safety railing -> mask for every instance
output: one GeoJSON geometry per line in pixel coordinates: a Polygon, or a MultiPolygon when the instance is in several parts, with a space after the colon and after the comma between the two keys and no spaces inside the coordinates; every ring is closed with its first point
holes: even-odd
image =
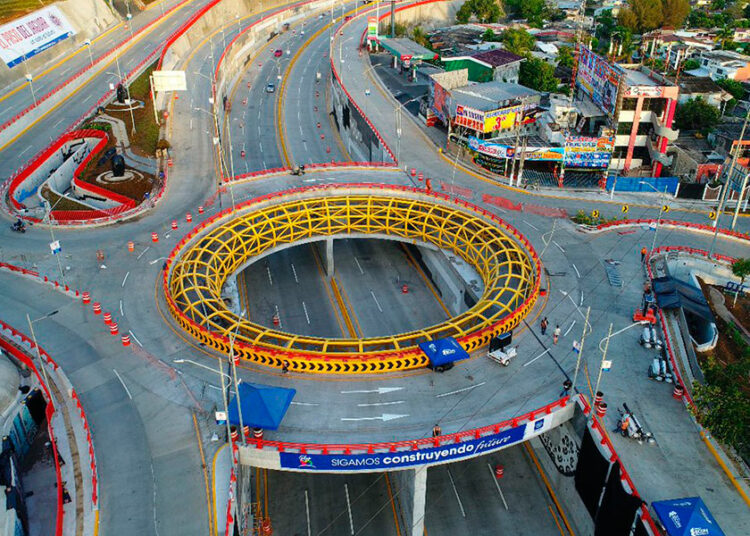
{"type": "MultiPolygon", "coordinates": [[[[611,229],[617,227],[631,226],[650,225],[671,226],[687,228],[703,232],[708,232],[712,233],[716,230],[713,226],[683,221],[663,219],[627,219],[604,223],[596,226],[596,230],[602,230],[611,229]]],[[[750,235],[736,231],[718,228],[718,234],[742,240],[750,240],[750,235]]]]}
{"type": "Polygon", "coordinates": [[[40,275],[38,272],[20,267],[4,262],[0,262],[0,270],[5,270],[34,279],[38,282],[49,286],[74,298],[79,298],[80,294],[78,290],[71,289],[67,284],[62,284],[55,280],[51,279],[45,275],[40,275]]]}

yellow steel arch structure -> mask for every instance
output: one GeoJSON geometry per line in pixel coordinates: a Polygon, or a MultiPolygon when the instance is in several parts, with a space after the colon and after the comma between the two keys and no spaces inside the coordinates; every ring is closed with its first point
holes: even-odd
{"type": "Polygon", "coordinates": [[[171,314],[183,328],[205,344],[229,354],[229,335],[236,333],[235,353],[260,365],[280,367],[286,362],[290,370],[326,373],[369,373],[419,368],[428,363],[416,344],[452,335],[469,351],[487,344],[492,336],[514,328],[533,306],[538,295],[540,279],[540,263],[531,245],[516,229],[485,210],[441,194],[404,187],[377,185],[346,185],[295,189],[254,199],[207,220],[184,238],[171,253],[164,275],[164,290],[171,314]],[[280,246],[304,240],[350,235],[387,235],[416,242],[428,243],[453,252],[472,265],[484,280],[484,292],[478,303],[466,312],[443,323],[417,330],[383,337],[359,339],[331,339],[297,335],[259,325],[240,318],[227,309],[221,297],[221,290],[228,277],[254,257],[280,246]]]}

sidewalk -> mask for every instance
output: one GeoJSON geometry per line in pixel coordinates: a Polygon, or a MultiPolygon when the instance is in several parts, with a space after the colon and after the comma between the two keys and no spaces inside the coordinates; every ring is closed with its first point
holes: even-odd
{"type": "Polygon", "coordinates": [[[232,465],[230,456],[231,450],[226,443],[219,447],[214,456],[211,469],[213,492],[213,503],[214,515],[217,536],[222,536],[226,534],[227,509],[227,505],[229,497],[230,475],[232,465]]]}

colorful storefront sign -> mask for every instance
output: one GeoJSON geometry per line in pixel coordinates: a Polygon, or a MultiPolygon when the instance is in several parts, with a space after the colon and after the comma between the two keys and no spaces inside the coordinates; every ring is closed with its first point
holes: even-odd
{"type": "Polygon", "coordinates": [[[512,106],[484,113],[484,125],[483,132],[488,133],[496,131],[510,129],[514,127],[518,119],[518,115],[522,110],[522,106],[512,106]]]}
{"type": "Polygon", "coordinates": [[[49,6],[0,26],[0,58],[11,68],[75,34],[74,29],[57,6],[49,6]]]}
{"type": "Polygon", "coordinates": [[[468,107],[459,104],[456,109],[456,117],[455,122],[456,124],[479,132],[483,132],[484,126],[484,112],[468,107]]]}
{"type": "Polygon", "coordinates": [[[469,136],[468,141],[469,148],[474,151],[496,158],[506,159],[513,158],[515,154],[515,148],[513,147],[485,141],[477,138],[473,136],[469,136]]]}
{"type": "Polygon", "coordinates": [[[614,137],[591,137],[576,136],[567,138],[565,150],[565,166],[574,167],[604,168],[608,167],[613,149],[615,140],[614,137]]]}
{"type": "Polygon", "coordinates": [[[367,38],[369,40],[376,40],[378,37],[378,22],[376,17],[368,17],[367,38]]]}

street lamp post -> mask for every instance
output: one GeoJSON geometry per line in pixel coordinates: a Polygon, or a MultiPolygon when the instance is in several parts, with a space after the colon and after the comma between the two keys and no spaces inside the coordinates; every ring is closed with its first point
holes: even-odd
{"type": "Polygon", "coordinates": [[[665,198],[666,194],[667,186],[664,187],[664,192],[659,190],[649,183],[643,181],[639,181],[639,183],[648,186],[656,192],[660,194],[660,208],[659,215],[657,220],[651,247],[650,251],[652,252],[654,250],[661,219],[665,205],[665,198]]]}
{"type": "Polygon", "coordinates": [[[86,39],[84,42],[84,45],[87,49],[90,60],[90,64],[92,67],[94,63],[92,54],[91,50],[91,46],[92,44],[90,39],[86,39]]]}
{"type": "MultiPolygon", "coordinates": [[[[414,101],[419,99],[421,97],[416,97],[406,101],[395,108],[394,112],[394,116],[396,128],[397,142],[397,164],[400,164],[400,150],[402,129],[401,126],[401,108],[410,103],[414,101]]],[[[374,66],[370,67],[371,70],[374,66]]]]}
{"type": "Polygon", "coordinates": [[[37,359],[38,360],[40,369],[41,369],[45,384],[48,386],[50,385],[49,379],[46,370],[45,363],[41,356],[39,346],[36,338],[35,333],[33,326],[34,323],[49,317],[59,312],[56,310],[32,321],[28,313],[26,314],[27,320],[34,345],[37,359]]]}
{"type": "Polygon", "coordinates": [[[225,384],[225,378],[228,378],[231,382],[231,376],[223,372],[223,366],[221,358],[217,359],[218,365],[218,371],[200,363],[187,359],[176,359],[172,361],[175,363],[189,363],[195,366],[214,372],[218,372],[220,379],[221,395],[224,409],[227,438],[227,442],[229,442],[231,437],[231,432],[229,420],[227,394],[225,384]]]}
{"type": "Polygon", "coordinates": [[[33,102],[36,107],[37,103],[33,86],[33,76],[29,73],[28,72],[25,76],[26,79],[29,83],[30,89],[32,96],[33,102]]]}

